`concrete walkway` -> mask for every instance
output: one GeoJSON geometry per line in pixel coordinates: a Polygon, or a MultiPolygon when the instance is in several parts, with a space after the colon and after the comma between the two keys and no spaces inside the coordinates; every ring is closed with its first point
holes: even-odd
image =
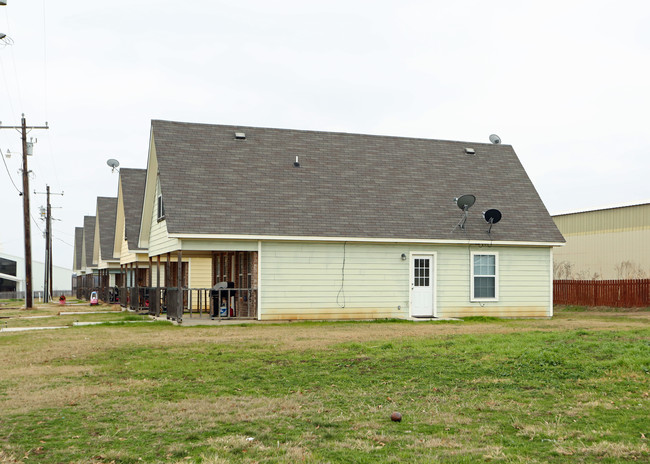
{"type": "MultiPolygon", "coordinates": [[[[167,319],[165,315],[156,317],[151,316],[154,320],[170,322],[175,325],[186,326],[216,326],[231,325],[254,324],[282,324],[296,322],[358,322],[360,321],[373,322],[373,319],[353,320],[346,321],[328,320],[266,320],[262,321],[255,319],[222,319],[216,318],[212,319],[207,317],[196,317],[192,318],[188,317],[184,317],[181,323],[167,319]]],[[[462,321],[462,319],[456,318],[409,318],[408,320],[414,322],[432,322],[455,321],[462,321]]]]}
{"type": "Polygon", "coordinates": [[[256,324],[265,323],[270,323],[287,322],[289,321],[260,321],[252,319],[219,319],[217,318],[213,319],[206,317],[201,318],[199,317],[184,317],[181,323],[172,320],[168,320],[165,315],[156,317],[152,315],[153,320],[160,321],[170,322],[175,325],[188,326],[197,326],[202,325],[207,326],[238,325],[252,323],[256,324]]]}
{"type": "Polygon", "coordinates": [[[117,314],[124,311],[115,311],[111,310],[109,311],[63,311],[59,312],[59,315],[76,315],[95,314],[117,314]]]}
{"type": "Polygon", "coordinates": [[[69,326],[53,326],[51,327],[26,327],[6,328],[2,328],[1,327],[0,332],[21,332],[39,330],[63,329],[69,328],[69,326]]]}
{"type": "MultiPolygon", "coordinates": [[[[26,327],[4,328],[0,328],[0,332],[21,332],[41,330],[62,329],[66,329],[71,327],[69,326],[49,326],[47,327],[26,327]]],[[[87,326],[103,324],[114,324],[133,323],[150,322],[154,322],[153,318],[148,320],[136,321],[99,321],[79,322],[77,321],[73,322],[72,326],[87,326]]]]}

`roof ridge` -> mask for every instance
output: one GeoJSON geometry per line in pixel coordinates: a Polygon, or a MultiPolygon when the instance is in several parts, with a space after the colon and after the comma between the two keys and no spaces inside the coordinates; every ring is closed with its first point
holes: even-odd
{"type": "MultiPolygon", "coordinates": [[[[415,140],[460,144],[484,145],[491,146],[495,144],[488,142],[477,142],[458,140],[454,140],[396,135],[335,131],[328,131],[308,129],[283,128],[277,127],[224,124],[202,123],[178,121],[155,119],[151,119],[152,125],[156,123],[171,124],[189,126],[197,126],[243,130],[249,129],[254,130],[262,130],[288,132],[295,132],[307,134],[314,134],[339,136],[343,135],[348,136],[368,137],[375,138],[415,140]]],[[[504,146],[512,146],[508,144],[498,144],[504,146]]]]}

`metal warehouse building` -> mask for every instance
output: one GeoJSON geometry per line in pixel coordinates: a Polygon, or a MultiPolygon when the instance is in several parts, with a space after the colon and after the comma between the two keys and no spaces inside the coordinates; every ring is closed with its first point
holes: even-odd
{"type": "Polygon", "coordinates": [[[626,279],[641,279],[650,278],[650,203],[555,215],[553,219],[566,240],[566,246],[554,249],[554,279],[603,280],[626,279]]]}
{"type": "MultiPolygon", "coordinates": [[[[24,258],[0,252],[0,293],[5,293],[24,292],[25,288],[25,262],[24,258]]],[[[53,276],[53,292],[70,291],[71,287],[72,270],[57,266],[53,266],[52,270],[53,276]]],[[[41,262],[32,260],[33,291],[41,294],[43,293],[45,265],[41,262]]]]}

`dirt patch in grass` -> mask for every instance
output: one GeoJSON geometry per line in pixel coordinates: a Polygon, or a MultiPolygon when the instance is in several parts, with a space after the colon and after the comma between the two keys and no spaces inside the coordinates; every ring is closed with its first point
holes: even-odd
{"type": "Polygon", "coordinates": [[[268,398],[241,396],[237,397],[227,396],[211,398],[207,397],[188,399],[177,402],[158,403],[149,409],[140,411],[124,411],[133,415],[133,421],[143,420],[157,427],[165,427],[169,424],[189,421],[197,426],[212,427],[221,424],[247,422],[253,422],[271,417],[284,418],[292,418],[318,408],[319,402],[311,398],[303,398],[299,399],[294,397],[268,398]]]}
{"type": "MultiPolygon", "coordinates": [[[[203,455],[203,463],[208,464],[219,464],[232,462],[231,459],[222,458],[220,455],[230,456],[235,453],[248,454],[254,455],[255,453],[274,456],[280,462],[294,463],[299,462],[311,462],[312,454],[307,447],[294,444],[278,443],[264,443],[254,437],[250,437],[239,435],[232,436],[209,438],[207,442],[210,446],[219,450],[215,453],[207,456],[203,455]]],[[[258,462],[253,458],[249,459],[245,459],[244,462],[258,462]]]]}
{"type": "Polygon", "coordinates": [[[7,389],[4,397],[0,403],[0,407],[8,413],[17,414],[29,413],[34,410],[53,408],[59,409],[67,407],[86,406],[94,407],[97,403],[101,403],[101,398],[107,394],[124,393],[132,391],[137,391],[149,383],[145,381],[130,380],[122,385],[109,383],[103,384],[82,384],[71,378],[69,383],[65,377],[59,377],[47,376],[46,378],[30,376],[31,382],[23,382],[17,381],[15,386],[7,389]]]}
{"type": "Polygon", "coordinates": [[[615,443],[607,441],[601,441],[588,446],[578,447],[572,447],[559,443],[554,446],[554,452],[563,456],[568,456],[581,457],[598,460],[607,459],[612,459],[630,461],[637,461],[647,459],[650,452],[650,448],[644,443],[637,444],[623,443],[615,443]]]}

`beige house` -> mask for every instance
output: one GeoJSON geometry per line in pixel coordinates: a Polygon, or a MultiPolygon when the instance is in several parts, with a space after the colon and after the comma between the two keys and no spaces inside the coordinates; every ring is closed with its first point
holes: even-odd
{"type": "Polygon", "coordinates": [[[118,281],[118,286],[123,289],[132,288],[136,289],[135,293],[128,296],[123,293],[120,299],[121,304],[126,305],[127,301],[133,300],[133,306],[140,306],[135,300],[144,299],[144,295],[139,295],[139,288],[149,287],[151,278],[150,265],[147,250],[139,247],[138,242],[140,230],[139,220],[141,215],[146,174],[146,170],[142,169],[122,168],[119,175],[116,205],[116,217],[114,225],[114,239],[112,246],[113,253],[118,259],[121,272],[118,281]]]}
{"type": "Polygon", "coordinates": [[[554,221],[566,240],[566,246],[555,250],[554,271],[554,279],[606,280],[621,279],[638,279],[650,277],[650,209],[650,203],[563,214],[553,216],[554,221]]]}
{"type": "Polygon", "coordinates": [[[95,231],[97,220],[96,216],[84,216],[83,227],[75,227],[75,237],[73,266],[73,270],[76,275],[74,287],[78,298],[89,298],[91,291],[96,288],[99,282],[99,277],[97,273],[97,264],[94,260],[95,242],[95,231]]]}
{"type": "Polygon", "coordinates": [[[114,253],[114,240],[117,206],[117,198],[101,197],[97,198],[96,216],[93,258],[93,262],[97,263],[97,272],[99,276],[100,299],[107,301],[113,300],[109,294],[109,289],[117,286],[120,269],[119,255],[116,257],[114,253]]]}
{"type": "Polygon", "coordinates": [[[319,319],[424,318],[482,315],[504,317],[552,317],[553,248],[565,243],[511,146],[421,139],[157,121],[153,123],[137,247],[146,251],[158,270],[165,263],[171,274],[164,286],[207,289],[221,282],[235,288],[227,304],[233,317],[252,317],[262,320],[319,319]],[[471,194],[476,202],[468,211],[460,211],[455,198],[471,194]],[[483,212],[497,208],[504,218],[497,224],[487,224],[483,212]],[[180,270],[172,261],[184,263],[180,270]]]}

